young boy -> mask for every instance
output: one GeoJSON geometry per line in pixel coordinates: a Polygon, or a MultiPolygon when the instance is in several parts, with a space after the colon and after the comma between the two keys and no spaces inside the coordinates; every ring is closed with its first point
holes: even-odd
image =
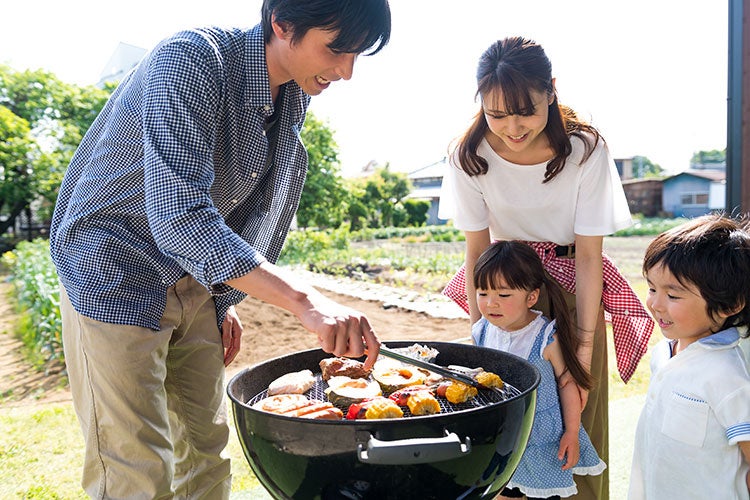
{"type": "Polygon", "coordinates": [[[749,499],[750,493],[750,373],[739,344],[741,336],[746,336],[750,313],[750,234],[744,224],[722,216],[712,215],[701,217],[660,235],[648,246],[642,269],[650,287],[646,304],[667,339],[654,348],[651,364],[652,376],[646,402],[637,427],[629,493],[630,500],[661,500],[694,498],[749,499]]]}

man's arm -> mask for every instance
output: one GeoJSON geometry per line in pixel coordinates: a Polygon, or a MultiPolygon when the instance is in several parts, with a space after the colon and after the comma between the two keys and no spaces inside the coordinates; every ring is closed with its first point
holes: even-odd
{"type": "Polygon", "coordinates": [[[364,314],[330,300],[311,286],[303,282],[269,262],[264,262],[246,275],[227,281],[228,285],[265,302],[282,308],[294,314],[306,329],[317,335],[321,348],[326,352],[337,356],[360,357],[367,351],[366,368],[372,368],[378,356],[380,343],[372,327],[364,314]]]}

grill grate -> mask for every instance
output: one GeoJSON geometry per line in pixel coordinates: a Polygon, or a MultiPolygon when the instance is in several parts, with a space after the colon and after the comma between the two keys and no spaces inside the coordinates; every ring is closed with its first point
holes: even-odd
{"type": "MultiPolygon", "coordinates": [[[[453,404],[446,399],[441,397],[436,397],[440,405],[441,410],[441,414],[457,412],[470,409],[479,408],[502,402],[522,394],[519,390],[509,384],[506,383],[502,389],[490,389],[484,390],[480,389],[477,396],[464,403],[458,404],[453,404]]],[[[315,383],[312,388],[304,394],[309,398],[323,401],[327,401],[325,390],[329,385],[322,379],[322,375],[319,373],[315,375],[315,383]]],[[[247,401],[244,405],[251,406],[269,395],[266,389],[247,401]]],[[[401,407],[404,412],[404,418],[412,416],[408,407],[401,407]]],[[[340,406],[338,407],[346,414],[348,408],[340,406]]],[[[390,394],[383,394],[387,397],[390,394]]]]}

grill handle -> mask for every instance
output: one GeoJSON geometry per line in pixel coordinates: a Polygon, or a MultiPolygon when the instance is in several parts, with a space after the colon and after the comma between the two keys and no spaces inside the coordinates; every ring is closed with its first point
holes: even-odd
{"type": "Polygon", "coordinates": [[[358,457],[361,462],[370,464],[389,465],[420,464],[454,459],[471,453],[471,441],[468,435],[463,443],[456,433],[449,433],[446,429],[444,438],[415,438],[402,440],[388,441],[380,440],[371,435],[365,448],[362,443],[358,444],[358,457]]]}

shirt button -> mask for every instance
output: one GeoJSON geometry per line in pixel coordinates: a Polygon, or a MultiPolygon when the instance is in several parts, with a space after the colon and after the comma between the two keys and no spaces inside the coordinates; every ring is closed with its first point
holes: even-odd
{"type": "Polygon", "coordinates": [[[257,173],[256,172],[252,172],[251,175],[252,178],[256,178],[257,177],[257,173]]]}
{"type": "Polygon", "coordinates": [[[270,105],[264,105],[263,108],[266,111],[270,111],[271,108],[270,105]]]}
{"type": "Polygon", "coordinates": [[[629,309],[628,311],[627,309],[623,311],[624,316],[625,315],[629,315],[630,314],[629,309]]]}
{"type": "Polygon", "coordinates": [[[232,198],[231,203],[236,204],[238,203],[238,200],[237,199],[233,199],[232,198]]]}

